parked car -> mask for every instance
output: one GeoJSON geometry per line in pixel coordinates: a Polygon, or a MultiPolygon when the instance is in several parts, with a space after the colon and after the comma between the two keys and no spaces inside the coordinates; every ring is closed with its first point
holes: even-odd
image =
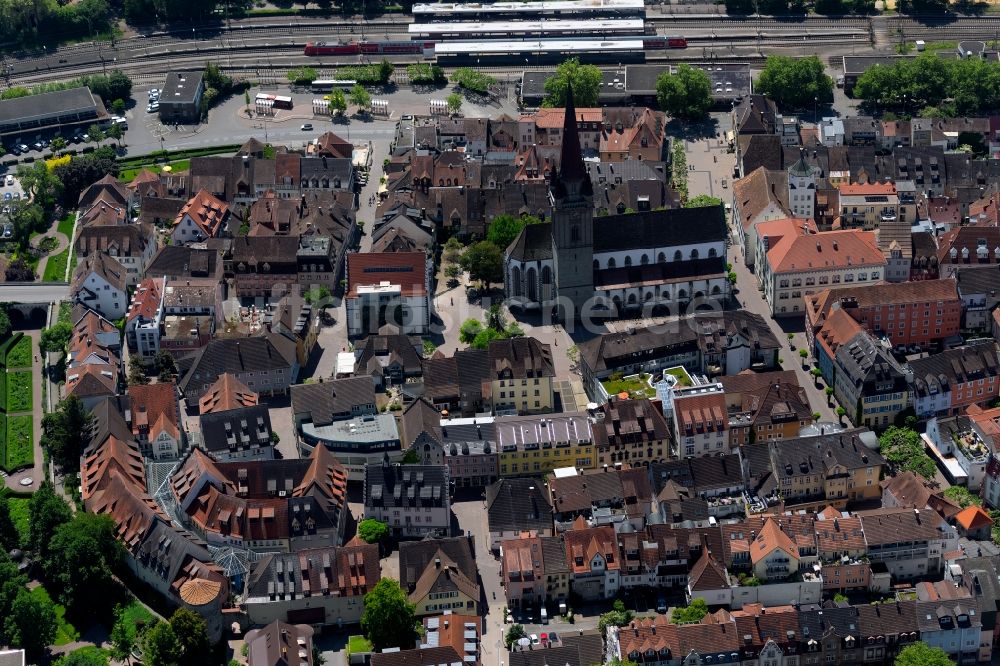
{"type": "Polygon", "coordinates": [[[540,642],[539,638],[536,634],[532,634],[529,636],[530,642],[533,645],[538,645],[540,642]]]}
{"type": "Polygon", "coordinates": [[[4,200],[7,201],[11,201],[13,197],[12,193],[8,192],[4,193],[4,200]]]}
{"type": "Polygon", "coordinates": [[[314,126],[310,123],[306,123],[301,126],[301,130],[304,131],[312,131],[314,126]]]}
{"type": "Polygon", "coordinates": [[[10,186],[14,185],[14,177],[12,174],[8,174],[5,180],[5,185],[10,186]]]}

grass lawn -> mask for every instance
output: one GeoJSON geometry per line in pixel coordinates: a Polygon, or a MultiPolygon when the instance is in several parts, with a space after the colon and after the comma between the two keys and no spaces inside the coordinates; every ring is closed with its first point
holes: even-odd
{"type": "Polygon", "coordinates": [[[62,282],[66,280],[66,269],[69,259],[71,247],[67,247],[65,250],[55,255],[51,255],[47,261],[42,279],[43,282],[62,282]]]}
{"type": "Polygon", "coordinates": [[[359,635],[353,635],[349,637],[348,648],[348,654],[353,654],[365,652],[371,652],[373,649],[373,645],[366,637],[359,635]]]}
{"type": "Polygon", "coordinates": [[[687,387],[691,386],[691,379],[687,372],[682,367],[675,367],[665,370],[665,374],[672,375],[678,379],[678,385],[682,387],[687,387]]]}
{"type": "Polygon", "coordinates": [[[12,348],[8,350],[6,358],[6,368],[31,368],[32,356],[31,339],[27,336],[23,336],[12,348]]]}
{"type": "MultiPolygon", "coordinates": [[[[7,372],[7,409],[8,413],[32,411],[32,375],[30,371],[7,372]]],[[[29,338],[24,338],[27,340],[31,343],[29,338]]]]}
{"type": "Polygon", "coordinates": [[[150,611],[135,598],[123,610],[123,617],[127,623],[131,623],[131,626],[135,626],[140,622],[148,625],[153,621],[154,617],[150,611]]]}
{"type": "Polygon", "coordinates": [[[71,236],[75,220],[76,214],[71,211],[64,216],[59,222],[57,228],[58,232],[64,234],[71,242],[72,240],[71,236]]]}
{"type": "MultiPolygon", "coordinates": [[[[80,634],[65,618],[65,614],[66,610],[64,606],[53,601],[57,620],[57,629],[54,644],[58,646],[63,645],[79,640],[80,634]]],[[[49,594],[41,585],[31,590],[31,594],[37,598],[51,600],[49,594]]]]}
{"type": "Polygon", "coordinates": [[[7,417],[6,440],[6,466],[8,470],[29,466],[33,464],[33,445],[32,441],[33,419],[31,415],[7,417]]]}
{"type": "Polygon", "coordinates": [[[650,387],[648,383],[650,375],[644,373],[638,376],[632,376],[616,380],[612,379],[603,380],[602,384],[609,395],[616,395],[622,392],[628,392],[631,398],[636,398],[651,397],[655,396],[655,390],[650,387]]]}
{"type": "Polygon", "coordinates": [[[26,544],[29,537],[30,515],[30,498],[16,497],[8,497],[8,504],[11,518],[20,536],[21,543],[26,544]]]}
{"type": "MultiPolygon", "coordinates": [[[[122,170],[119,175],[119,180],[126,184],[130,182],[144,169],[148,169],[154,173],[161,173],[163,165],[149,164],[133,168],[122,170]]],[[[190,160],[179,160],[168,163],[173,172],[184,171],[190,169],[190,160]]]]}

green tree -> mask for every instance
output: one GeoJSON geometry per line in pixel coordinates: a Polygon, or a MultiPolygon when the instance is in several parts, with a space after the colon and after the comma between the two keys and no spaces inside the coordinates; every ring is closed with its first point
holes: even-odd
{"type": "Polygon", "coordinates": [[[598,628],[602,635],[606,634],[606,629],[610,626],[614,626],[621,627],[626,625],[633,620],[633,613],[622,606],[620,609],[614,609],[601,615],[599,619],[598,628]]]}
{"type": "Polygon", "coordinates": [[[110,635],[111,655],[116,661],[131,663],[132,654],[137,645],[137,628],[125,612],[125,608],[120,606],[115,609],[115,621],[110,635]]]}
{"type": "Polygon", "coordinates": [[[145,385],[149,383],[149,379],[146,373],[145,365],[141,358],[137,355],[130,356],[128,374],[127,378],[129,386],[145,385]]]}
{"type": "Polygon", "coordinates": [[[457,68],[452,74],[451,81],[457,84],[464,89],[484,95],[488,93],[491,86],[496,85],[496,79],[488,75],[470,68],[457,68]]]}
{"type": "Polygon", "coordinates": [[[142,650],[143,656],[142,663],[146,666],[180,666],[182,662],[182,647],[171,625],[166,622],[158,622],[144,633],[142,640],[142,650]]]}
{"type": "Polygon", "coordinates": [[[701,69],[680,63],[675,74],[666,69],[658,78],[656,85],[658,103],[661,109],[672,116],[686,118],[700,118],[706,115],[712,103],[711,92],[711,82],[707,74],[701,69]]]}
{"type": "MultiPolygon", "coordinates": [[[[10,240],[23,250],[28,248],[31,236],[33,232],[41,231],[46,226],[46,222],[49,218],[48,213],[37,203],[32,203],[12,210],[7,219],[12,224],[12,235],[10,240]]],[[[32,270],[32,281],[34,274],[32,270]]]]}
{"type": "Polygon", "coordinates": [[[211,644],[208,636],[206,620],[201,616],[186,608],[178,608],[170,618],[170,625],[181,648],[182,662],[186,666],[208,666],[212,663],[211,644]]]}
{"type": "Polygon", "coordinates": [[[70,507],[54,491],[50,482],[43,482],[40,488],[33,494],[29,503],[30,529],[29,542],[30,548],[43,563],[50,557],[50,541],[59,526],[69,522],[72,518],[70,507]]]}
{"type": "Polygon", "coordinates": [[[23,648],[33,660],[41,656],[47,646],[55,640],[57,622],[54,605],[49,599],[32,595],[26,588],[21,588],[13,602],[9,613],[4,620],[3,625],[5,637],[11,646],[23,648]]]}
{"type": "Polygon", "coordinates": [[[835,409],[839,421],[843,424],[843,418],[847,413],[845,407],[839,406],[835,409]]]}
{"type": "Polygon", "coordinates": [[[494,244],[497,248],[506,249],[518,236],[523,228],[528,225],[540,223],[540,218],[523,213],[519,218],[506,214],[502,214],[495,217],[490,221],[486,239],[494,244]]]}
{"type": "Polygon", "coordinates": [[[351,90],[349,95],[351,103],[358,107],[359,112],[366,112],[371,105],[371,96],[365,88],[360,84],[355,84],[351,90]]]}
{"type": "Polygon", "coordinates": [[[358,526],[358,534],[359,538],[369,544],[381,542],[389,535],[389,527],[384,523],[375,519],[369,518],[360,522],[358,526]]]}
{"type": "Polygon", "coordinates": [[[485,318],[487,327],[499,332],[506,331],[507,323],[503,314],[502,307],[498,304],[492,304],[486,313],[485,318]]]}
{"type": "Polygon", "coordinates": [[[671,616],[671,622],[675,624],[700,622],[703,617],[708,613],[707,605],[704,599],[697,598],[692,600],[686,608],[675,608],[671,616]]]}
{"type": "Polygon", "coordinates": [[[461,94],[457,92],[453,92],[447,96],[446,101],[447,108],[450,114],[459,114],[463,102],[463,98],[461,94]]]}
{"type": "Polygon", "coordinates": [[[937,467],[926,453],[919,434],[911,429],[891,426],[879,437],[880,452],[894,472],[907,471],[912,471],[922,476],[926,479],[933,479],[937,467]]]}
{"type": "Polygon", "coordinates": [[[544,84],[545,96],[543,107],[565,107],[568,87],[572,85],[574,103],[577,108],[598,106],[600,89],[603,79],[600,69],[593,65],[582,65],[578,58],[572,58],[558,65],[555,75],[547,79],[544,84]]]}
{"type": "Polygon", "coordinates": [[[317,78],[317,73],[315,69],[307,66],[290,69],[287,74],[288,81],[295,85],[311,85],[317,78]]]}
{"type": "Polygon", "coordinates": [[[55,136],[51,142],[51,147],[54,152],[58,154],[67,147],[67,142],[65,138],[61,136],[55,136]]]}
{"type": "Polygon", "coordinates": [[[89,125],[87,132],[89,139],[99,146],[106,136],[104,132],[97,123],[89,125]]]}
{"type": "Polygon", "coordinates": [[[723,201],[719,198],[702,194],[689,199],[684,206],[686,208],[709,207],[720,207],[723,205],[723,201]]]}
{"type": "Polygon", "coordinates": [[[92,645],[79,648],[68,654],[60,658],[55,662],[55,666],[108,666],[109,663],[108,658],[102,650],[98,647],[92,645]]]}
{"type": "Polygon", "coordinates": [[[55,411],[45,415],[42,420],[42,429],[41,444],[48,452],[55,464],[64,472],[70,473],[79,471],[80,458],[87,443],[87,435],[93,422],[93,417],[77,396],[70,396],[59,403],[55,411]]]}
{"type": "Polygon", "coordinates": [[[332,115],[339,116],[346,112],[348,106],[344,91],[339,89],[334,89],[329,96],[328,108],[332,115]]]}
{"type": "Polygon", "coordinates": [[[124,557],[123,547],[115,537],[115,523],[108,514],[77,513],[70,521],[58,526],[49,542],[49,553],[42,563],[47,579],[57,584],[60,599],[67,607],[75,607],[79,604],[93,606],[112,585],[114,572],[124,557]]]}
{"type": "Polygon", "coordinates": [[[9,503],[6,495],[0,492],[0,549],[5,553],[13,549],[21,547],[20,536],[11,517],[9,503]]]}
{"type": "Polygon", "coordinates": [[[156,354],[153,361],[154,367],[157,373],[162,376],[176,374],[176,363],[172,354],[167,349],[161,349],[156,354]]]}
{"type": "Polygon", "coordinates": [[[414,633],[414,606],[409,603],[407,596],[397,581],[390,578],[382,578],[371,591],[365,595],[361,623],[362,630],[376,648],[381,650],[388,647],[409,648],[412,644],[414,633]]]}
{"type": "Polygon", "coordinates": [[[504,332],[496,330],[492,328],[485,328],[478,333],[473,340],[470,346],[474,349],[485,350],[489,348],[489,344],[495,340],[504,339],[506,336],[504,332]]]}
{"type": "Polygon", "coordinates": [[[0,337],[6,337],[10,333],[11,327],[9,316],[7,312],[6,308],[0,307],[0,337]]]}
{"type": "Polygon", "coordinates": [[[29,194],[33,201],[47,211],[51,211],[59,200],[62,193],[63,184],[56,173],[48,169],[44,161],[39,161],[29,165],[21,165],[17,168],[16,177],[27,194],[29,194]]]}
{"type": "Polygon", "coordinates": [[[87,154],[74,156],[68,164],[61,164],[54,169],[52,174],[61,185],[61,196],[55,197],[63,203],[64,208],[69,209],[76,207],[81,192],[93,183],[106,175],[118,176],[119,168],[116,162],[116,155],[114,147],[106,146],[87,154]]]}
{"type": "Polygon", "coordinates": [[[113,123],[106,131],[106,137],[115,140],[118,144],[119,148],[121,148],[121,141],[124,136],[124,131],[123,126],[119,123],[113,123]]]}
{"type": "Polygon", "coordinates": [[[465,344],[471,344],[475,338],[483,329],[481,322],[475,319],[468,319],[460,326],[460,341],[465,344]]]}
{"type": "Polygon", "coordinates": [[[968,490],[968,489],[962,486],[952,486],[943,491],[943,495],[963,508],[973,505],[982,506],[982,499],[968,490]]]}
{"type": "Polygon", "coordinates": [[[113,106],[115,100],[128,100],[131,96],[133,81],[120,70],[116,70],[107,75],[94,75],[86,77],[83,81],[95,95],[100,96],[107,106],[113,106]]]}
{"type": "Polygon", "coordinates": [[[17,564],[12,561],[5,551],[0,551],[0,638],[2,638],[4,627],[3,619],[11,614],[11,608],[16,598],[29,582],[27,576],[19,572],[17,564]]]}
{"type": "Polygon", "coordinates": [[[395,67],[387,58],[383,58],[378,67],[378,74],[379,82],[384,84],[388,83],[394,71],[395,67]]]}
{"type": "Polygon", "coordinates": [[[921,641],[909,645],[903,649],[895,659],[894,666],[952,666],[954,663],[947,653],[940,648],[928,646],[925,642],[921,641]]]}
{"type": "Polygon", "coordinates": [[[494,244],[489,241],[480,241],[469,247],[463,254],[460,260],[460,266],[469,273],[472,279],[484,283],[487,287],[492,283],[502,282],[503,278],[503,258],[500,249],[494,244]]]}
{"type": "Polygon", "coordinates": [[[527,637],[527,634],[522,624],[512,624],[507,630],[505,636],[505,644],[509,648],[515,644],[519,639],[527,637]]]}
{"type": "Polygon", "coordinates": [[[249,113],[250,100],[251,102],[250,98],[249,89],[248,89],[244,91],[245,110],[249,113]]]}
{"type": "Polygon", "coordinates": [[[818,57],[794,58],[787,56],[769,56],[757,82],[756,91],[772,99],[781,107],[787,109],[812,109],[815,103],[824,104],[832,102],[834,82],[825,72],[824,66],[818,57]]]}

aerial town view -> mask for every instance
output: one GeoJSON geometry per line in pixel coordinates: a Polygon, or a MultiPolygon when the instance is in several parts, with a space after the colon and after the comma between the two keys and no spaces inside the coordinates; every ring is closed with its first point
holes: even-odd
{"type": "Polygon", "coordinates": [[[1000,0],[131,0],[0,0],[0,666],[940,666],[1000,663],[1000,0]]]}

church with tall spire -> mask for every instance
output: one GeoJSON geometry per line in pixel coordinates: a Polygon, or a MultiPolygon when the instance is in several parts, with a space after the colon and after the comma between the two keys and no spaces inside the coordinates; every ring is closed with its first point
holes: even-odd
{"type": "Polygon", "coordinates": [[[730,294],[725,261],[726,224],[723,207],[658,210],[594,218],[594,189],[584,161],[572,88],[567,89],[558,166],[549,183],[550,217],[545,223],[526,226],[504,253],[505,290],[509,305],[514,309],[547,311],[565,321],[587,317],[617,317],[641,314],[681,314],[694,303],[727,300],[730,294]]]}

